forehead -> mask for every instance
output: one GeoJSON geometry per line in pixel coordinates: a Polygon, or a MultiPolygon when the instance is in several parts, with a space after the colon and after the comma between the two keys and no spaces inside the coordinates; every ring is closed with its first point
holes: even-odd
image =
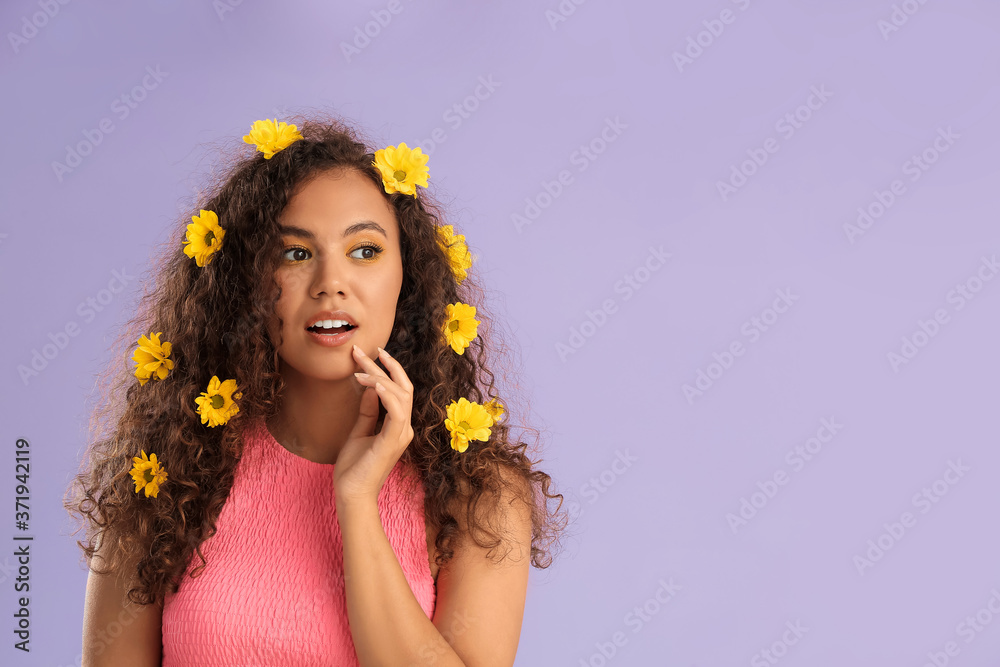
{"type": "Polygon", "coordinates": [[[297,188],[279,217],[284,233],[300,233],[307,230],[315,238],[340,237],[365,230],[377,233],[380,226],[388,239],[396,238],[398,232],[394,211],[376,185],[366,177],[352,170],[336,172],[324,172],[312,178],[297,188]]]}

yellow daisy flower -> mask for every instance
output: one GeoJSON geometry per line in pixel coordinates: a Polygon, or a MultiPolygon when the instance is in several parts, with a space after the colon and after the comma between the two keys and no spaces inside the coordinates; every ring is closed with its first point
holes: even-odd
{"type": "Polygon", "coordinates": [[[472,267],[473,258],[466,244],[464,235],[454,234],[452,225],[442,225],[438,227],[439,239],[439,244],[448,257],[449,263],[456,280],[460,284],[467,276],[466,270],[472,267]]]}
{"type": "Polygon", "coordinates": [[[138,345],[132,357],[136,364],[135,375],[140,381],[140,385],[144,385],[154,375],[159,380],[163,380],[173,367],[174,362],[168,358],[171,351],[171,343],[166,341],[161,344],[159,338],[161,332],[141,336],[138,341],[138,345]]]}
{"type": "Polygon", "coordinates": [[[423,153],[420,147],[409,148],[405,142],[401,142],[398,147],[390,146],[375,152],[373,164],[381,172],[383,183],[386,193],[400,192],[416,197],[416,185],[427,187],[428,170],[426,166],[429,156],[423,153]]]}
{"type": "Polygon", "coordinates": [[[446,305],[446,322],[443,328],[446,341],[457,354],[464,354],[464,350],[468,347],[471,341],[476,338],[480,321],[475,319],[476,307],[458,302],[446,305]]]}
{"type": "Polygon", "coordinates": [[[275,154],[303,137],[299,132],[296,125],[290,125],[284,122],[279,122],[276,119],[272,120],[268,119],[255,121],[249,134],[243,136],[244,142],[256,145],[257,149],[264,153],[265,159],[270,159],[275,154]]]}
{"type": "Polygon", "coordinates": [[[239,408],[234,399],[242,398],[242,393],[232,393],[238,388],[235,379],[228,379],[221,383],[217,376],[213,375],[210,381],[206,392],[202,392],[200,397],[194,398],[203,424],[207,422],[209,427],[213,427],[224,424],[232,417],[238,413],[239,408]]]}
{"type": "Polygon", "coordinates": [[[451,447],[460,452],[465,452],[468,446],[469,440],[474,440],[488,441],[491,433],[490,428],[493,424],[493,418],[484,406],[461,397],[457,402],[453,400],[447,408],[447,416],[444,424],[451,434],[451,447]]]}
{"type": "Polygon", "coordinates": [[[166,482],[168,474],[166,470],[160,467],[155,453],[151,453],[149,458],[143,450],[141,457],[133,457],[133,466],[130,472],[135,484],[135,492],[137,493],[144,488],[146,497],[157,497],[160,485],[166,482]]]}
{"type": "Polygon", "coordinates": [[[503,404],[499,402],[495,397],[483,406],[489,412],[494,423],[496,423],[505,412],[503,404]]]}
{"type": "Polygon", "coordinates": [[[199,267],[206,266],[211,260],[213,254],[220,248],[225,232],[219,223],[217,214],[213,211],[201,209],[199,215],[192,217],[193,222],[187,226],[184,253],[195,260],[199,267]]]}

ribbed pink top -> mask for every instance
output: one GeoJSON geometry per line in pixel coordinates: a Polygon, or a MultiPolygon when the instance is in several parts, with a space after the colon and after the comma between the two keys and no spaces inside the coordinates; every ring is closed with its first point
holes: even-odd
{"type": "MultiPolygon", "coordinates": [[[[261,418],[249,424],[244,433],[244,454],[237,466],[233,487],[217,521],[217,533],[201,545],[208,564],[194,579],[188,573],[202,561],[194,554],[177,592],[166,597],[162,619],[163,667],[250,665],[293,667],[312,665],[359,665],[348,623],[344,582],[342,538],[336,514],[332,476],[335,465],[314,462],[289,452],[274,439],[261,418]]],[[[391,471],[378,497],[378,508],[384,529],[413,593],[429,618],[433,617],[436,593],[428,562],[422,488],[416,472],[399,461],[391,471]]]]}

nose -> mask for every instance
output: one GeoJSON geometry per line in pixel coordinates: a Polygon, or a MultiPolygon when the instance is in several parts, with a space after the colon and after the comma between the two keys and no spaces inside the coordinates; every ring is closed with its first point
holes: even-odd
{"type": "Polygon", "coordinates": [[[310,294],[313,298],[317,298],[322,294],[344,294],[345,285],[345,273],[346,267],[338,265],[336,261],[327,259],[314,262],[315,269],[310,286],[310,294]]]}

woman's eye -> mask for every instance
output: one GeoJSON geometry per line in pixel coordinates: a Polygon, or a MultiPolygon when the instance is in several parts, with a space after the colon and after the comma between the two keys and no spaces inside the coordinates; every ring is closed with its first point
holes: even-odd
{"type": "Polygon", "coordinates": [[[354,249],[350,254],[350,256],[363,260],[373,260],[382,252],[382,248],[374,245],[367,245],[354,249]],[[362,256],[358,257],[354,253],[362,253],[362,256]]]}
{"type": "Polygon", "coordinates": [[[308,255],[308,251],[306,249],[299,247],[293,247],[285,250],[283,254],[283,257],[292,261],[302,261],[307,258],[301,255],[308,255]],[[289,253],[293,253],[293,257],[288,257],[289,253]],[[297,255],[294,253],[301,253],[297,255]]]}

